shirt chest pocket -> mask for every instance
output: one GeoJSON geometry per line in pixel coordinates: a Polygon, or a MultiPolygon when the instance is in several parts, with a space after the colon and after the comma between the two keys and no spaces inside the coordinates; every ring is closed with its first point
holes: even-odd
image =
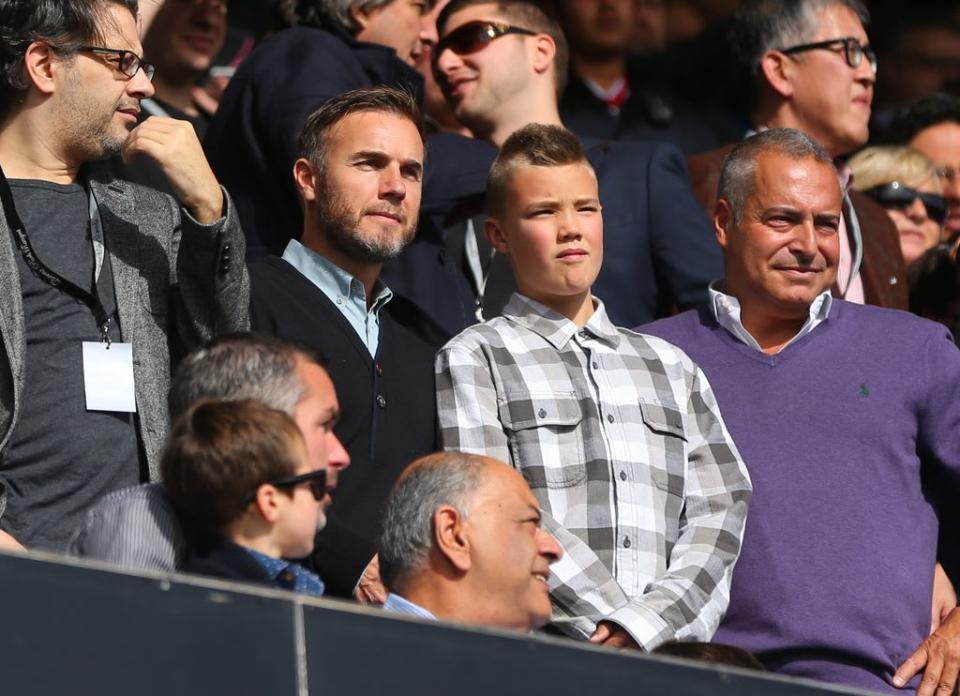
{"type": "Polygon", "coordinates": [[[677,408],[653,399],[641,398],[639,404],[647,438],[647,448],[651,478],[657,490],[655,498],[664,511],[667,524],[666,539],[676,539],[678,523],[683,504],[686,470],[687,440],[683,415],[677,408]]]}
{"type": "Polygon", "coordinates": [[[500,419],[509,440],[510,452],[514,466],[521,471],[532,489],[563,488],[582,484],[586,479],[586,460],[582,431],[583,415],[580,402],[573,393],[544,392],[507,395],[499,405],[500,419]]]}

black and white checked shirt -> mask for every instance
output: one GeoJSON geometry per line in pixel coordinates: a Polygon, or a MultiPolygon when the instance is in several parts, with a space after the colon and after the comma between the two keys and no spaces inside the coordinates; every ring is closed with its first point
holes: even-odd
{"type": "Polygon", "coordinates": [[[602,618],[623,626],[647,651],[670,639],[710,640],[727,608],[732,570],[739,552],[751,488],[748,473],[724,424],[706,377],[685,353],[665,341],[612,326],[601,303],[583,328],[531,299],[515,293],[501,317],[466,329],[439,351],[436,364],[439,418],[444,448],[486,455],[512,463],[524,476],[544,509],[544,525],[562,544],[565,556],[551,567],[551,595],[554,607],[553,625],[571,635],[589,636],[602,618]]]}

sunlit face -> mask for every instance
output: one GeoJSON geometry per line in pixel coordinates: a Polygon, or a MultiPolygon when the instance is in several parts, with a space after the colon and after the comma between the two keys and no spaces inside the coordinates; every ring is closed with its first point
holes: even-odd
{"type": "MultiPolygon", "coordinates": [[[[824,50],[812,50],[796,54],[790,63],[793,93],[789,102],[797,127],[808,134],[833,156],[846,154],[866,142],[869,134],[868,128],[874,84],[876,77],[866,57],[857,68],[851,68],[840,51],[824,50]]],[[[868,43],[867,35],[857,15],[845,6],[838,4],[816,12],[818,31],[804,44],[845,37],[855,37],[863,46],[868,43]]]]}
{"type": "Polygon", "coordinates": [[[363,263],[380,263],[397,255],[412,240],[416,230],[421,197],[424,154],[424,144],[416,127],[408,118],[384,112],[358,112],[346,116],[331,128],[322,174],[317,179],[318,190],[308,204],[316,207],[319,223],[330,245],[348,258],[363,263]]]}
{"type": "Polygon", "coordinates": [[[559,559],[563,553],[557,541],[540,527],[541,519],[538,502],[521,475],[505,464],[491,460],[481,488],[471,497],[464,527],[470,542],[471,577],[482,596],[476,598],[475,608],[482,607],[483,624],[526,631],[545,624],[550,618],[551,610],[548,581],[550,564],[559,559]]]}
{"type": "Polygon", "coordinates": [[[167,0],[158,11],[144,39],[144,48],[147,60],[157,65],[159,76],[163,78],[168,75],[172,78],[194,77],[207,70],[223,45],[227,30],[227,0],[167,0]]]}
{"type": "MultiPolygon", "coordinates": [[[[292,416],[303,436],[306,448],[306,459],[304,472],[326,468],[327,485],[330,490],[336,487],[339,471],[350,465],[350,457],[334,433],[333,429],[339,417],[339,405],[332,381],[324,369],[318,365],[301,358],[297,361],[297,370],[304,389],[303,396],[295,406],[292,416]]],[[[329,492],[318,505],[319,515],[315,527],[322,528],[325,523],[324,512],[332,502],[329,492]]],[[[304,489],[307,495],[311,495],[307,486],[296,486],[304,489]]]]}
{"type": "MultiPolygon", "coordinates": [[[[118,154],[129,133],[137,124],[140,100],[152,96],[155,90],[142,69],[130,78],[119,71],[115,57],[81,52],[58,63],[62,67],[53,97],[54,117],[56,121],[54,133],[60,138],[68,158],[79,163],[103,159],[118,154]]],[[[138,30],[135,18],[127,9],[111,3],[104,11],[105,15],[102,48],[129,50],[141,56],[143,51],[138,38],[138,30]]]]}
{"type": "MultiPolygon", "coordinates": [[[[514,111],[525,109],[526,95],[531,82],[530,59],[527,43],[532,37],[514,34],[497,37],[479,50],[461,55],[448,48],[436,56],[435,76],[457,119],[475,133],[482,134],[492,131],[498,122],[514,116],[514,111]]],[[[463,25],[475,21],[490,21],[506,24],[513,24],[507,18],[497,12],[495,3],[467,7],[449,17],[443,29],[441,39],[463,25]]]]}
{"type": "Polygon", "coordinates": [[[435,19],[429,11],[429,3],[425,0],[394,0],[387,5],[365,12],[359,9],[354,12],[354,18],[362,26],[356,37],[360,40],[383,45],[394,49],[400,59],[413,66],[425,45],[433,45],[437,41],[435,19]]]}
{"type": "Polygon", "coordinates": [[[947,199],[949,206],[949,213],[943,231],[943,242],[960,235],[960,123],[949,121],[931,126],[919,132],[909,144],[932,160],[945,174],[941,177],[942,193],[947,199]]]}
{"type": "Polygon", "coordinates": [[[793,320],[807,315],[810,305],[819,294],[834,284],[839,257],[838,234],[841,210],[841,193],[835,169],[831,165],[810,159],[795,160],[781,154],[765,153],[757,161],[753,190],[746,200],[739,224],[734,220],[724,200],[718,204],[715,220],[719,243],[724,248],[727,291],[738,298],[745,312],[762,313],[770,317],[793,320]]]}
{"type": "Polygon", "coordinates": [[[511,176],[509,190],[502,212],[487,221],[488,234],[495,247],[509,258],[520,292],[550,307],[555,307],[566,298],[588,293],[600,270],[603,258],[603,225],[596,176],[588,163],[552,167],[526,166],[516,169],[511,176]]]}
{"type": "MultiPolygon", "coordinates": [[[[908,267],[915,261],[927,250],[935,246],[939,242],[941,229],[941,225],[930,218],[922,201],[917,197],[910,205],[903,209],[891,208],[886,208],[887,212],[897,229],[900,239],[900,244],[905,263],[908,267]]],[[[935,182],[928,179],[917,185],[905,182],[913,188],[922,193],[940,194],[940,186],[935,182]]]]}

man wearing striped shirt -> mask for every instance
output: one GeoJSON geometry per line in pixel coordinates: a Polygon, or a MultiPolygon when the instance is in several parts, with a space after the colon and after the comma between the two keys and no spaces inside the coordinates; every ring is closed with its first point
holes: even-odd
{"type": "Polygon", "coordinates": [[[531,124],[508,138],[489,176],[486,233],[492,245],[509,258],[519,288],[501,317],[465,330],[442,349],[437,358],[438,411],[444,449],[482,454],[507,461],[523,474],[542,507],[544,528],[560,541],[564,554],[551,568],[552,627],[567,634],[612,647],[638,647],[647,651],[670,639],[710,640],[726,608],[732,570],[738,555],[751,489],[748,473],[720,417],[713,394],[702,372],[684,353],[664,341],[614,327],[591,289],[603,259],[602,219],[596,179],[575,137],[560,127],[531,124]]]}

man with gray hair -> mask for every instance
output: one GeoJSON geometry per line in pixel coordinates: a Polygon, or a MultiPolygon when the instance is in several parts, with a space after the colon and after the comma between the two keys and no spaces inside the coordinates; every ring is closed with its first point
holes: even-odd
{"type": "MultiPolygon", "coordinates": [[[[866,143],[876,76],[876,58],[865,31],[870,16],[862,0],[744,0],[735,14],[730,44],[737,50],[742,76],[754,85],[750,113],[753,132],[769,128],[795,128],[812,137],[835,161],[866,143]]],[[[907,310],[907,289],[905,271],[896,231],[884,210],[863,194],[849,190],[850,172],[841,166],[844,190],[839,236],[839,259],[833,296],[855,302],[907,310]]],[[[690,177],[695,193],[708,214],[713,213],[721,164],[733,145],[689,158],[690,177]]]]}
{"type": "Polygon", "coordinates": [[[790,129],[770,129],[735,145],[722,169],[714,225],[725,260],[725,281],[712,289],[709,306],[641,327],[642,332],[660,337],[684,350],[707,375],[726,423],[751,473],[753,493],[741,554],[732,584],[728,611],[714,639],[752,651],[770,670],[889,693],[908,685],[920,694],[952,693],[960,663],[960,610],[930,606],[937,554],[938,519],[921,476],[921,464],[955,479],[960,470],[960,354],[945,327],[904,312],[856,304],[830,296],[838,268],[842,191],[830,155],[806,134],[790,129]]]}
{"type": "MultiPolygon", "coordinates": [[[[319,355],[308,349],[271,337],[242,334],[221,337],[188,355],[179,366],[172,383],[168,400],[170,413],[174,420],[200,400],[256,400],[269,407],[289,413],[300,429],[312,464],[327,471],[327,483],[335,487],[338,473],[349,464],[350,458],[332,429],[340,414],[336,393],[319,355]]],[[[126,567],[173,572],[183,560],[187,539],[162,484],[154,483],[119,490],[105,496],[89,511],[70,544],[69,554],[106,561],[126,567]]]]}
{"type": "Polygon", "coordinates": [[[389,498],[379,550],[381,575],[390,592],[384,605],[386,610],[428,618],[528,632],[548,622],[551,610],[548,582],[550,564],[559,559],[562,553],[559,543],[542,528],[539,504],[521,474],[508,465],[492,458],[456,452],[427,455],[411,464],[398,481],[389,498]]]}
{"type": "MultiPolygon", "coordinates": [[[[212,166],[234,198],[247,242],[248,259],[257,259],[269,254],[281,255],[288,240],[299,236],[303,222],[296,189],[289,175],[297,158],[297,138],[309,115],[328,100],[353,89],[374,86],[402,87],[422,101],[423,80],[412,65],[425,46],[436,42],[435,21],[430,11],[436,0],[283,0],[279,7],[283,28],[263,41],[238,68],[205,135],[204,144],[212,166]]],[[[482,195],[486,172],[496,153],[488,145],[452,134],[437,134],[430,136],[431,163],[425,171],[424,198],[426,212],[444,214],[467,197],[482,195]]]]}

